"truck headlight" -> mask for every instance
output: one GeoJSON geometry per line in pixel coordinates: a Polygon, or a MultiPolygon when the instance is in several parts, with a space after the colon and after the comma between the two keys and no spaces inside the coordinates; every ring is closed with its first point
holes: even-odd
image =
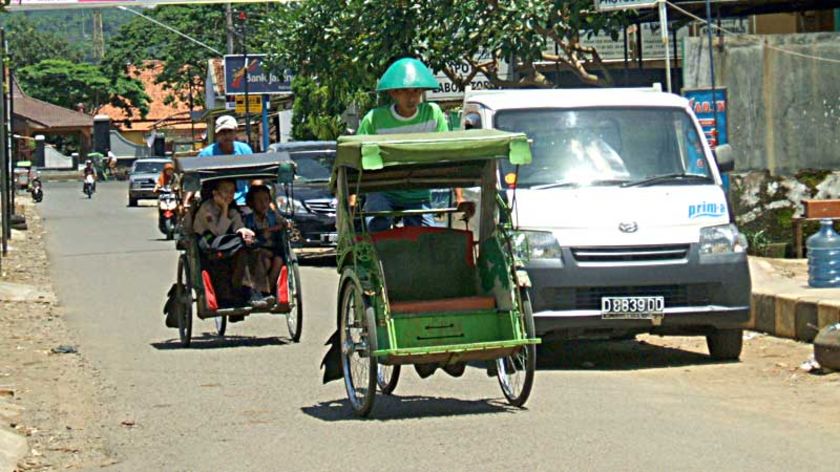
{"type": "Polygon", "coordinates": [[[701,256],[706,255],[741,253],[746,252],[748,244],[745,236],[738,231],[737,227],[733,224],[727,224],[723,225],[702,228],[700,232],[699,251],[701,256]]]}
{"type": "Polygon", "coordinates": [[[309,213],[308,209],[304,206],[300,200],[286,197],[285,196],[281,196],[277,198],[278,209],[282,212],[287,213],[309,213]]]}
{"type": "Polygon", "coordinates": [[[559,243],[555,237],[551,232],[535,231],[516,231],[513,236],[513,246],[517,257],[523,261],[527,261],[537,259],[550,259],[561,260],[561,256],[562,252],[559,243]]]}

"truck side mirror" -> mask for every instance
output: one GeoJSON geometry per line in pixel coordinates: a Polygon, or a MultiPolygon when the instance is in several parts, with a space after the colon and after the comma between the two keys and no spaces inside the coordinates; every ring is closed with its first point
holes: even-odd
{"type": "Polygon", "coordinates": [[[730,172],[734,170],[734,151],[730,144],[721,144],[713,151],[718,168],[721,173],[730,172]]]}

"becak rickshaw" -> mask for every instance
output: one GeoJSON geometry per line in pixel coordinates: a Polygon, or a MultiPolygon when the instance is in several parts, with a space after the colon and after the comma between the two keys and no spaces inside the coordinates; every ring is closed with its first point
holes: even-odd
{"type": "MultiPolygon", "coordinates": [[[[229,319],[236,321],[255,313],[281,314],[286,316],[289,335],[292,341],[299,342],[302,330],[303,314],[302,292],[297,257],[291,249],[288,226],[280,224],[264,230],[272,236],[271,250],[281,258],[282,264],[276,279],[271,280],[272,302],[258,307],[253,306],[238,292],[231,288],[234,258],[246,258],[262,247],[258,241],[248,245],[229,237],[208,244],[208,235],[196,233],[196,215],[203,202],[212,197],[212,191],[221,180],[253,183],[258,179],[271,190],[270,199],[273,211],[276,204],[276,193],[282,192],[290,202],[293,197],[294,163],[285,152],[246,155],[178,158],[175,169],[180,175],[182,197],[188,206],[178,225],[177,247],[180,251],[177,269],[177,280],[170,290],[164,311],[167,315],[167,326],[177,327],[182,345],[187,348],[191,343],[193,311],[201,319],[214,318],[217,336],[224,337],[229,319]]],[[[282,216],[290,217],[294,208],[277,208],[282,216]]],[[[252,268],[251,259],[246,259],[248,270],[252,268]]],[[[239,208],[243,214],[248,214],[244,208],[239,208]]]]}
{"type": "Polygon", "coordinates": [[[508,403],[521,408],[530,394],[536,365],[536,339],[530,302],[527,293],[528,279],[514,253],[509,205],[498,191],[498,161],[504,159],[517,166],[531,162],[530,146],[525,135],[485,129],[442,133],[402,134],[340,137],[330,186],[337,197],[339,236],[337,266],[340,277],[338,296],[337,333],[331,340],[332,347],[325,360],[325,382],[342,376],[353,412],[364,417],[372,410],[377,387],[385,394],[393,393],[403,364],[423,364],[443,367],[455,364],[482,364],[495,373],[508,403]],[[360,201],[373,192],[418,189],[440,190],[479,187],[480,193],[475,229],[456,229],[453,217],[445,226],[398,226],[379,232],[368,231],[368,218],[385,216],[394,219],[412,215],[431,214],[470,217],[469,205],[415,210],[365,212],[360,201]]]}

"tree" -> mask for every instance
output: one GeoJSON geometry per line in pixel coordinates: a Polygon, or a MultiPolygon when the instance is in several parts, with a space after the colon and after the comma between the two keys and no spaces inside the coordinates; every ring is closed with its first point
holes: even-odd
{"type": "Polygon", "coordinates": [[[38,63],[47,59],[63,59],[75,62],[80,61],[83,55],[81,49],[77,46],[68,42],[56,33],[46,32],[39,28],[37,24],[24,15],[7,15],[8,19],[5,23],[7,41],[11,67],[15,70],[38,63]]]}
{"type": "MultiPolygon", "coordinates": [[[[605,31],[616,38],[627,19],[625,13],[605,14],[595,12],[591,0],[308,0],[276,10],[264,18],[262,24],[262,49],[270,54],[270,62],[280,69],[285,65],[292,65],[299,76],[306,77],[347,105],[368,94],[363,102],[370,104],[375,101],[374,88],[378,77],[394,59],[405,56],[421,57],[433,70],[444,73],[460,89],[469,84],[481,72],[497,87],[550,87],[554,85],[541,73],[540,62],[562,67],[572,71],[584,83],[596,85],[608,82],[591,71],[591,66],[601,62],[596,50],[582,46],[581,37],[605,31]],[[513,78],[500,75],[502,62],[512,60],[517,73],[513,78]]],[[[295,109],[309,107],[306,121],[295,121],[297,126],[309,127],[310,120],[336,121],[336,105],[295,94],[295,109]]]]}
{"type": "Polygon", "coordinates": [[[298,66],[300,73],[325,79],[346,79],[360,85],[369,85],[393,58],[415,54],[461,86],[468,84],[477,73],[484,73],[495,86],[546,87],[553,85],[540,72],[537,62],[547,62],[567,68],[587,84],[601,84],[603,80],[591,72],[591,65],[601,62],[596,50],[581,45],[581,36],[605,31],[616,38],[627,17],[624,13],[605,14],[594,11],[592,0],[339,0],[311,0],[279,11],[263,23],[273,33],[264,45],[280,61],[298,66]],[[513,78],[499,76],[500,62],[514,58],[518,75],[513,78]],[[455,66],[465,65],[469,69],[465,77],[455,74],[455,66]]]}
{"type": "MultiPolygon", "coordinates": [[[[226,39],[225,6],[220,4],[198,5],[193,4],[186,6],[163,6],[150,10],[144,10],[143,14],[191,37],[207,46],[200,45],[186,39],[169,30],[140,17],[135,17],[121,28],[119,32],[108,43],[103,63],[111,77],[125,74],[129,65],[137,67],[151,67],[150,59],[163,63],[163,68],[155,80],[171,93],[169,98],[187,102],[190,88],[203,83],[207,73],[209,59],[221,57],[226,51],[226,39]],[[207,47],[220,52],[215,53],[207,47]]],[[[256,25],[262,15],[277,8],[274,3],[260,4],[242,4],[237,7],[247,14],[249,23],[256,25]]],[[[197,103],[203,103],[204,98],[201,93],[194,97],[197,103]]],[[[237,42],[241,49],[242,38],[237,36],[237,42]]],[[[250,52],[257,53],[261,51],[249,47],[250,52]]],[[[249,38],[249,44],[258,44],[249,38]]]]}
{"type": "Polygon", "coordinates": [[[17,75],[19,82],[26,93],[36,98],[67,108],[74,109],[81,103],[90,114],[95,114],[103,105],[110,104],[127,109],[130,115],[132,106],[137,107],[143,116],[148,112],[148,97],[138,81],[123,77],[113,80],[105,75],[99,66],[83,63],[76,63],[61,59],[49,59],[21,68],[17,75]]]}

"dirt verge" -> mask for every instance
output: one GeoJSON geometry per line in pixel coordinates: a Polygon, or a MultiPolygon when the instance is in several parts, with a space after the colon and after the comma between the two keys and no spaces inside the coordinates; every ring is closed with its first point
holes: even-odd
{"type": "Polygon", "coordinates": [[[1,260],[0,283],[6,290],[0,290],[0,358],[0,385],[11,391],[6,401],[21,412],[12,424],[13,428],[26,437],[30,448],[29,454],[18,463],[18,470],[68,470],[101,466],[113,462],[102,439],[101,429],[96,420],[100,407],[96,397],[96,380],[94,370],[78,352],[74,334],[65,326],[61,309],[55,300],[49,277],[42,223],[28,197],[19,197],[18,213],[24,212],[29,230],[13,233],[8,255],[1,260]]]}

